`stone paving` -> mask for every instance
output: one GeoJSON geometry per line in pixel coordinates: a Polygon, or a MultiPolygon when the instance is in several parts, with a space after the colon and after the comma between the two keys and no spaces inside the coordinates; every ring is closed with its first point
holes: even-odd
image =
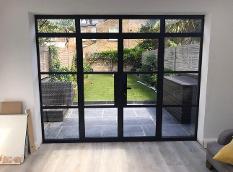
{"type": "MultiPolygon", "coordinates": [[[[117,108],[86,108],[84,114],[85,112],[85,129],[86,137],[117,137],[117,108]]],[[[124,108],[124,137],[143,136],[154,136],[156,128],[156,108],[148,107],[141,108],[124,108]]],[[[45,122],[45,139],[62,139],[79,138],[79,126],[78,109],[69,109],[65,117],[64,118],[63,122],[45,122]]],[[[181,124],[170,114],[164,109],[163,112],[162,136],[192,136],[195,132],[195,128],[193,124],[181,124]]]]}

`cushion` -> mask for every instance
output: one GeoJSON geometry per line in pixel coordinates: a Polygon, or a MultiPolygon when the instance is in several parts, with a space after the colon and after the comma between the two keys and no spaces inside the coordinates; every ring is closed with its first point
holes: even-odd
{"type": "Polygon", "coordinates": [[[233,133],[233,129],[229,129],[224,131],[219,135],[218,139],[218,143],[222,145],[225,145],[229,143],[232,139],[233,133]]]}
{"type": "Polygon", "coordinates": [[[215,160],[225,163],[233,165],[233,139],[230,143],[221,148],[213,158],[215,160]]]}

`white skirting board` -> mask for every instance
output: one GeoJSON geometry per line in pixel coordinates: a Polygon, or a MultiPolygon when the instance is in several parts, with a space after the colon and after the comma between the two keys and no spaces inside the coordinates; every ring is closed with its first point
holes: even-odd
{"type": "Polygon", "coordinates": [[[10,115],[12,114],[8,115],[0,115],[0,164],[19,164],[23,163],[24,159],[25,141],[26,137],[27,121],[27,115],[25,114],[18,114],[10,115]]]}

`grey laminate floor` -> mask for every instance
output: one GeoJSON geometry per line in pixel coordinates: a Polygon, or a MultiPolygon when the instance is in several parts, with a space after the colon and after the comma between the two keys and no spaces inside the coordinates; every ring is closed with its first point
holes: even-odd
{"type": "Polygon", "coordinates": [[[0,172],[209,172],[205,166],[205,152],[197,142],[126,142],[124,143],[91,143],[69,144],[45,144],[35,153],[27,158],[25,162],[21,165],[0,165],[0,172]]]}

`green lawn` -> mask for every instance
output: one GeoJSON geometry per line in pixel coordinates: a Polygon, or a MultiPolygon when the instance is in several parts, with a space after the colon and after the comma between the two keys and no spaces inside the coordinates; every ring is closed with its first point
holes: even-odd
{"type": "Polygon", "coordinates": [[[128,75],[127,80],[127,87],[129,87],[132,89],[128,89],[127,92],[127,100],[130,101],[155,101],[155,96],[156,98],[155,92],[151,89],[137,82],[137,81],[141,81],[139,80],[141,79],[134,75],[128,75]]]}
{"type": "MultiPolygon", "coordinates": [[[[111,74],[89,74],[84,76],[85,80],[84,81],[84,93],[85,101],[114,101],[114,76],[111,74]]],[[[127,90],[127,99],[130,101],[154,101],[156,96],[154,91],[151,89],[137,82],[140,79],[134,75],[128,75],[127,82],[127,87],[128,87],[132,88],[127,90]]]]}
{"type": "Polygon", "coordinates": [[[87,74],[85,75],[84,76],[84,97],[85,101],[114,101],[114,76],[111,74],[87,74]]]}

